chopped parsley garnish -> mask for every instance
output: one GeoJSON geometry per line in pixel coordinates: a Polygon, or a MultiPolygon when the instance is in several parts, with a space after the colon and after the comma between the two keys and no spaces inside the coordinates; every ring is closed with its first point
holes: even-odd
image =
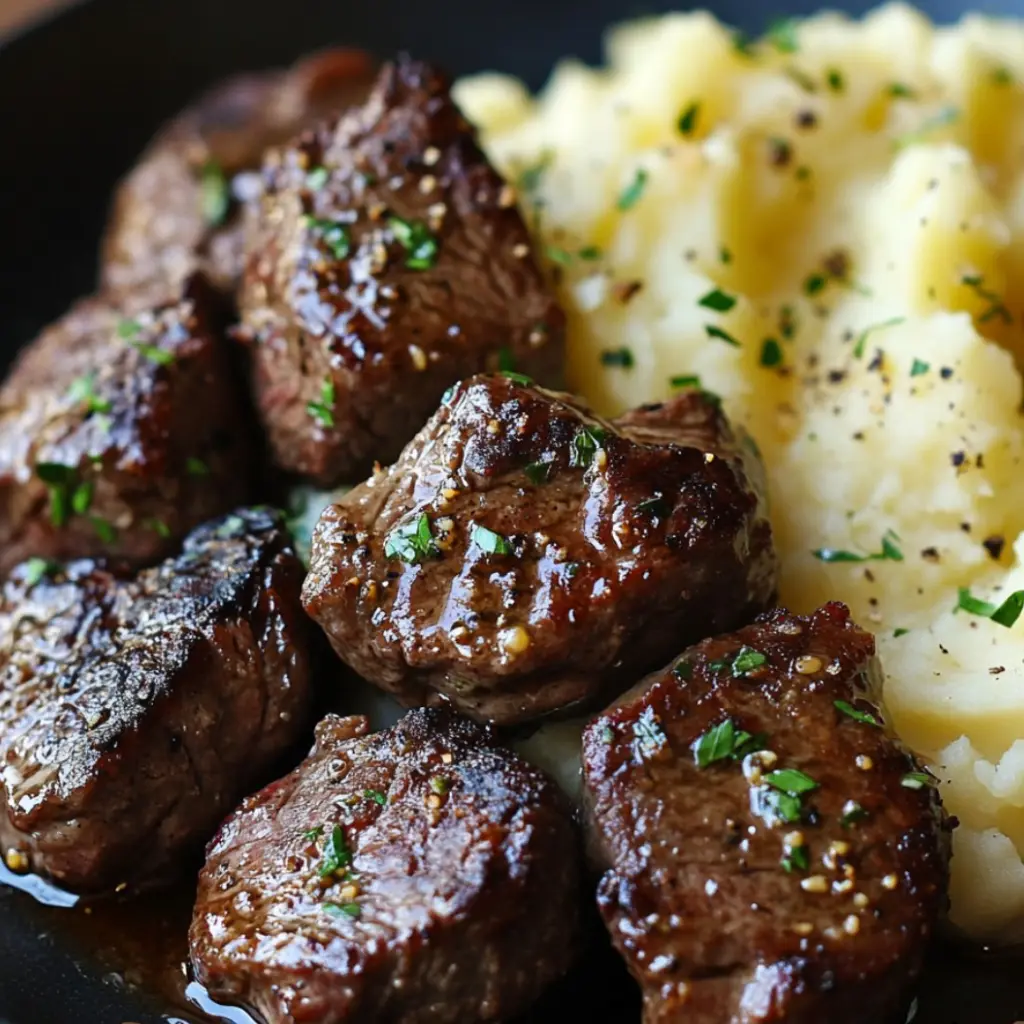
{"type": "Polygon", "coordinates": [[[218,162],[210,159],[204,166],[201,173],[201,194],[200,203],[203,218],[209,227],[216,227],[223,223],[227,215],[230,203],[230,192],[227,180],[218,162]]]}
{"type": "Polygon", "coordinates": [[[998,316],[1006,324],[1012,323],[1012,317],[1001,296],[984,287],[983,278],[977,275],[966,275],[961,278],[961,283],[973,289],[978,296],[989,303],[989,307],[979,318],[979,322],[984,323],[998,316]]]}
{"type": "Polygon", "coordinates": [[[325,902],[322,906],[324,911],[332,917],[347,916],[353,918],[358,918],[361,913],[361,909],[359,905],[355,903],[338,904],[330,902],[325,902]]]}
{"type": "Polygon", "coordinates": [[[843,700],[835,700],[834,706],[845,715],[858,722],[876,727],[880,727],[881,724],[874,715],[860,710],[848,702],[843,700]]]}
{"type": "Polygon", "coordinates": [[[762,348],[760,358],[760,365],[766,368],[773,368],[779,366],[783,361],[783,353],[780,344],[773,338],[766,338],[762,344],[762,348]]]}
{"type": "Polygon", "coordinates": [[[775,819],[782,822],[793,823],[800,821],[802,813],[802,806],[800,798],[788,793],[766,787],[759,787],[755,792],[759,812],[769,820],[775,819]]]}
{"type": "Polygon", "coordinates": [[[626,211],[634,207],[641,197],[645,188],[648,177],[647,171],[641,168],[636,171],[633,181],[620,192],[617,202],[617,208],[621,211],[626,211]]]}
{"type": "Polygon", "coordinates": [[[883,322],[869,326],[862,331],[857,340],[853,350],[853,354],[854,358],[862,358],[865,352],[867,342],[870,335],[875,332],[904,323],[905,317],[895,317],[883,322]]]}
{"type": "Polygon", "coordinates": [[[605,432],[603,428],[582,426],[572,438],[570,449],[570,466],[577,468],[585,468],[590,466],[605,437],[605,432]]]}
{"type": "Polygon", "coordinates": [[[901,785],[905,788],[913,790],[920,790],[928,786],[934,786],[935,780],[929,775],[922,772],[912,772],[903,776],[901,780],[901,785]]]}
{"type": "Polygon", "coordinates": [[[502,346],[498,352],[498,369],[502,372],[515,371],[516,368],[515,357],[512,349],[507,346],[502,346]]]}
{"type": "Polygon", "coordinates": [[[986,601],[973,597],[968,587],[960,587],[958,591],[958,600],[954,612],[962,610],[976,616],[987,618],[1007,628],[1012,627],[1018,620],[1024,610],[1024,591],[1017,591],[1011,594],[998,606],[986,601]]]}
{"type": "Polygon", "coordinates": [[[601,259],[603,252],[598,246],[590,245],[580,249],[577,254],[580,259],[587,261],[593,261],[601,259]]]}
{"type": "Polygon", "coordinates": [[[795,769],[780,769],[763,776],[764,782],[772,788],[795,797],[814,790],[818,787],[818,783],[802,771],[795,769]]]}
{"type": "Polygon", "coordinates": [[[445,795],[449,792],[451,784],[449,779],[443,776],[435,775],[430,778],[429,785],[432,792],[441,796],[445,795]]]}
{"type": "Polygon", "coordinates": [[[39,557],[32,557],[25,563],[24,582],[29,587],[34,586],[45,577],[54,575],[61,567],[58,563],[39,557]]]}
{"type": "Polygon", "coordinates": [[[94,485],[92,481],[83,481],[74,486],[71,491],[70,502],[72,511],[78,515],[84,515],[89,509],[91,505],[94,489],[94,485]]]}
{"type": "Polygon", "coordinates": [[[137,341],[132,341],[131,345],[135,348],[146,358],[159,365],[171,365],[174,361],[174,354],[159,347],[137,341]]]}
{"type": "Polygon", "coordinates": [[[555,246],[547,246],[546,251],[548,258],[554,262],[564,266],[570,265],[573,259],[572,254],[563,248],[555,246]]]}
{"type": "Polygon", "coordinates": [[[1001,86],[1012,85],[1015,79],[1010,69],[1004,66],[1001,66],[993,70],[991,77],[992,83],[1001,86]]]}
{"type": "Polygon", "coordinates": [[[699,768],[705,768],[718,761],[727,760],[740,760],[748,754],[755,752],[763,747],[764,737],[753,735],[743,730],[737,729],[731,718],[714,726],[698,738],[692,745],[695,760],[699,768]]]}
{"type": "Polygon", "coordinates": [[[912,364],[910,372],[910,376],[913,377],[919,376],[927,373],[930,368],[930,363],[919,359],[915,358],[912,364]]]}
{"type": "Polygon", "coordinates": [[[418,517],[399,526],[390,533],[385,541],[384,552],[387,558],[399,558],[411,565],[429,558],[437,557],[441,554],[434,540],[430,520],[426,513],[421,513],[418,517]]]}
{"type": "Polygon", "coordinates": [[[518,176],[517,183],[519,190],[525,193],[533,193],[539,188],[544,174],[553,161],[554,155],[552,151],[546,149],[535,164],[523,169],[518,176]]]}
{"type": "Polygon", "coordinates": [[[473,523],[471,534],[472,542],[487,554],[508,555],[513,554],[513,548],[510,542],[503,536],[477,523],[473,523]]]}
{"type": "Polygon", "coordinates": [[[899,537],[890,529],[883,537],[880,551],[869,555],[862,555],[857,553],[839,549],[825,548],[817,549],[813,553],[818,560],[828,563],[860,563],[872,561],[894,561],[901,562],[905,559],[898,545],[899,537]]]}
{"type": "Polygon", "coordinates": [[[767,656],[749,647],[742,647],[732,662],[732,673],[734,677],[740,677],[746,675],[767,663],[767,656]]]}
{"type": "Polygon", "coordinates": [[[920,127],[915,131],[902,136],[896,139],[896,146],[901,148],[927,141],[929,135],[942,128],[950,126],[960,118],[960,110],[953,106],[946,106],[936,114],[922,123],[920,127]]]}
{"type": "Polygon", "coordinates": [[[737,303],[736,298],[717,288],[715,288],[706,294],[699,300],[698,305],[718,312],[726,313],[733,309],[737,303]]]}
{"type": "Polygon", "coordinates": [[[386,795],[382,792],[377,790],[368,789],[363,791],[363,797],[376,803],[381,806],[385,805],[387,801],[386,795]]]}
{"type": "Polygon", "coordinates": [[[189,475],[196,476],[206,476],[210,474],[210,469],[206,462],[199,458],[190,456],[186,460],[186,470],[189,475]]]}
{"type": "Polygon", "coordinates": [[[670,383],[673,388],[694,388],[703,390],[702,382],[700,377],[696,375],[681,375],[670,378],[670,383]]]}
{"type": "Polygon", "coordinates": [[[828,70],[826,77],[826,81],[829,88],[834,92],[842,92],[845,87],[845,80],[841,71],[837,68],[833,68],[828,70]]]}
{"type": "Polygon", "coordinates": [[[311,401],[306,404],[307,413],[325,427],[332,428],[335,424],[333,413],[336,399],[334,381],[326,377],[321,383],[321,392],[319,401],[311,401]]]}
{"type": "Polygon", "coordinates": [[[524,469],[525,474],[531,482],[538,485],[546,483],[549,480],[552,468],[552,464],[547,462],[534,462],[527,465],[524,469]]]}
{"type": "Polygon", "coordinates": [[[633,353],[628,347],[622,347],[620,349],[603,350],[600,356],[602,365],[612,367],[619,367],[627,369],[632,368],[635,364],[633,353]]]}
{"type": "Polygon", "coordinates": [[[799,47],[798,32],[799,22],[791,17],[774,21],[769,25],[766,35],[767,41],[778,51],[782,53],[793,53],[798,51],[799,47]]]}
{"type": "Polygon", "coordinates": [[[692,679],[694,668],[693,664],[687,661],[680,661],[673,667],[673,674],[678,678],[685,681],[692,679]]]}
{"type": "Polygon", "coordinates": [[[321,239],[336,259],[345,259],[351,254],[351,238],[349,225],[327,219],[315,218],[310,218],[310,225],[319,235],[321,239]]]}
{"type": "Polygon", "coordinates": [[[888,94],[894,98],[907,98],[909,99],[916,98],[916,92],[909,86],[904,83],[898,82],[893,82],[888,88],[888,94]]]}
{"type": "Polygon", "coordinates": [[[437,240],[422,221],[407,221],[397,217],[389,217],[388,225],[397,240],[407,251],[405,264],[408,268],[421,270],[431,268],[436,262],[439,246],[437,240]]]}
{"type": "Polygon", "coordinates": [[[335,825],[324,848],[318,873],[320,878],[326,878],[348,868],[352,862],[352,853],[348,846],[343,828],[339,825],[335,825]]]}
{"type": "Polygon", "coordinates": [[[58,463],[40,462],[35,465],[36,475],[46,484],[49,491],[51,523],[60,528],[66,524],[71,514],[72,494],[77,486],[77,471],[75,467],[58,463]]]}
{"type": "Polygon", "coordinates": [[[804,293],[809,297],[816,295],[823,291],[827,284],[827,277],[820,273],[813,273],[807,277],[804,283],[803,288],[804,293]]]}
{"type": "Polygon", "coordinates": [[[669,504],[667,500],[664,496],[659,494],[653,497],[643,500],[636,505],[636,511],[658,517],[662,517],[668,513],[669,509],[669,504]]]}
{"type": "Polygon", "coordinates": [[[68,392],[68,397],[75,402],[85,402],[88,413],[109,413],[112,407],[110,401],[101,397],[95,390],[96,373],[91,373],[82,376],[73,381],[68,392]]]}
{"type": "Polygon", "coordinates": [[[90,521],[94,531],[101,541],[108,544],[114,543],[118,537],[117,528],[107,520],[100,517],[92,516],[90,521]]]}
{"type": "Polygon", "coordinates": [[[170,538],[172,534],[170,528],[166,522],[158,518],[150,518],[145,521],[143,525],[147,528],[156,533],[162,538],[166,539],[170,538]]]}
{"type": "Polygon", "coordinates": [[[668,742],[658,723],[657,718],[652,708],[648,706],[643,711],[640,716],[633,725],[636,753],[640,759],[653,756],[668,742]]]}
{"type": "Polygon", "coordinates": [[[130,341],[134,340],[141,331],[141,326],[138,321],[128,318],[123,318],[118,322],[117,329],[117,334],[124,340],[130,341]]]}
{"type": "Polygon", "coordinates": [[[517,384],[524,386],[531,386],[534,382],[530,376],[510,370],[501,370],[501,375],[517,384]]]}
{"type": "Polygon", "coordinates": [[[806,844],[789,848],[786,856],[784,856],[780,862],[784,870],[788,873],[792,873],[795,871],[805,871],[809,870],[810,864],[810,856],[808,848],[806,844]]]}
{"type": "Polygon", "coordinates": [[[721,340],[734,347],[741,347],[740,342],[726,331],[714,325],[705,325],[705,331],[708,337],[721,340]]]}
{"type": "Polygon", "coordinates": [[[321,825],[302,833],[302,838],[307,841],[312,842],[318,840],[322,835],[324,831],[324,826],[321,825]]]}
{"type": "Polygon", "coordinates": [[[323,166],[318,166],[309,172],[306,177],[306,187],[312,191],[318,191],[326,185],[330,176],[329,170],[323,166]]]}
{"type": "Polygon", "coordinates": [[[721,246],[719,253],[720,261],[725,265],[731,264],[733,257],[731,251],[725,246],[721,246]]]}
{"type": "Polygon", "coordinates": [[[840,822],[843,827],[848,827],[857,822],[868,818],[868,812],[862,805],[855,801],[850,800],[844,805],[843,812],[840,818],[840,822]]]}
{"type": "Polygon", "coordinates": [[[689,104],[681,113],[677,122],[677,126],[680,133],[685,136],[689,136],[693,134],[696,128],[698,122],[700,110],[700,104],[695,101],[689,104]]]}
{"type": "Polygon", "coordinates": [[[906,628],[898,627],[893,632],[893,638],[898,638],[908,634],[910,630],[906,628]]]}

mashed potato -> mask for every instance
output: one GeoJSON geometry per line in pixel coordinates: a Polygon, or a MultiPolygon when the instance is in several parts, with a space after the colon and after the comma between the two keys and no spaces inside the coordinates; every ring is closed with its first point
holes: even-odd
{"type": "Polygon", "coordinates": [[[1024,619],[1010,627],[955,607],[976,600],[996,606],[1024,586],[1024,479],[1020,365],[1024,352],[1024,25],[970,16],[955,28],[936,28],[909,7],[889,5],[859,23],[832,14],[778,26],[758,45],[744,44],[707,14],[671,16],[625,26],[609,36],[607,70],[563,63],[537,100],[513,79],[490,75],[463,81],[456,94],[498,165],[515,180],[570,313],[570,383],[607,414],[670,394],[681,378],[698,377],[758,439],[770,471],[774,521],[784,566],[783,600],[801,611],[838,597],[877,635],[888,678],[885,699],[897,729],[938,774],[946,806],[962,821],[955,840],[952,921],[980,940],[1024,940],[1024,619]]]}

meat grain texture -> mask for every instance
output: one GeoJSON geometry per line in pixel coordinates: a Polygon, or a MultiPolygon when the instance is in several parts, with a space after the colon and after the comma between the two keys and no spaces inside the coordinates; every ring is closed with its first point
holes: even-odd
{"type": "Polygon", "coordinates": [[[275,514],[256,510],[239,512],[196,529],[177,556],[132,578],[92,560],[45,568],[34,561],[16,569],[4,586],[0,615],[0,846],[11,869],[35,871],[70,889],[93,893],[124,885],[134,889],[162,882],[177,873],[241,796],[259,783],[306,726],[309,702],[308,626],[298,601],[302,569],[275,514]]]}
{"type": "Polygon", "coordinates": [[[161,130],[116,191],[101,256],[103,288],[123,301],[136,302],[139,296],[161,299],[178,291],[183,281],[197,269],[203,270],[224,296],[234,297],[244,265],[243,200],[258,192],[258,180],[247,179],[244,172],[257,172],[267,149],[364,99],[373,77],[372,59],[357,50],[329,50],[305,59],[289,71],[237,76],[217,86],[161,130]]]}
{"type": "Polygon", "coordinates": [[[486,730],[445,710],[416,710],[390,729],[370,735],[367,719],[328,716],[317,727],[316,744],[308,760],[288,776],[245,801],[209,846],[190,935],[192,962],[198,978],[213,995],[255,1008],[269,1024],[338,1024],[346,1022],[458,1024],[507,1019],[522,1011],[573,963],[578,943],[580,888],[577,835],[556,784],[497,744],[486,730]]]}
{"type": "Polygon", "coordinates": [[[504,362],[551,384],[561,379],[565,320],[535,260],[513,189],[491,168],[477,145],[474,131],[451,100],[448,81],[430,66],[404,58],[384,67],[367,104],[269,157],[264,174],[264,192],[247,238],[248,263],[240,300],[244,333],[253,341],[256,396],[278,463],[325,486],[359,478],[375,460],[391,462],[426,420],[447,387],[462,378],[504,362]]]}
{"type": "Polygon", "coordinates": [[[52,559],[111,556],[137,564],[151,563],[174,549],[188,530],[250,498],[252,427],[242,384],[236,379],[203,278],[192,278],[182,299],[128,316],[104,299],[85,299],[23,350],[0,390],[0,574],[31,555],[52,559]]]}
{"type": "Polygon", "coordinates": [[[854,626],[844,605],[830,604],[805,618],[777,610],[732,635],[710,639],[684,653],[671,667],[645,680],[592,722],[585,731],[583,754],[588,846],[602,874],[597,903],[613,940],[644,992],[644,1024],[864,1024],[903,1024],[931,934],[946,906],[948,830],[933,783],[895,739],[872,701],[881,680],[872,637],[854,626]]]}
{"type": "Polygon", "coordinates": [[[771,604],[776,586],[776,564],[757,455],[733,432],[713,400],[699,391],[686,392],[666,404],[640,408],[613,421],[600,420],[572,396],[540,389],[516,375],[478,376],[458,385],[394,466],[373,476],[324,512],[315,531],[311,567],[302,595],[307,610],[326,632],[339,656],[365,678],[411,706],[445,702],[478,719],[506,725],[605,701],[697,639],[744,624],[771,604]]]}

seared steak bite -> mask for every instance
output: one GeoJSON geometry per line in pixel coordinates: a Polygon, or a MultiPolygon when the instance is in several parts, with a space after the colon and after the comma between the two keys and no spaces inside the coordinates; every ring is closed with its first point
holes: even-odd
{"type": "Polygon", "coordinates": [[[405,58],[385,67],[366,106],[305,136],[267,160],[264,195],[247,240],[249,256],[240,302],[245,330],[255,345],[255,391],[278,463],[328,486],[367,471],[374,460],[391,461],[420,427],[451,383],[480,370],[510,364],[548,384],[560,379],[563,353],[563,317],[531,253],[530,240],[511,189],[487,163],[470,127],[450,98],[448,82],[429,66],[405,58]]]}
{"type": "Polygon", "coordinates": [[[230,365],[225,343],[212,328],[205,287],[195,278],[185,299],[129,318],[102,300],[82,301],[24,350],[0,390],[0,573],[29,556],[57,559],[111,555],[137,563],[151,562],[173,549],[189,529],[249,498],[251,429],[242,392],[230,365]]]}
{"type": "Polygon", "coordinates": [[[667,404],[641,408],[608,423],[573,398],[536,387],[517,375],[479,376],[458,385],[393,467],[378,473],[324,512],[315,531],[311,565],[302,596],[307,610],[323,627],[340,657],[364,677],[410,705],[447,702],[475,718],[507,725],[616,694],[691,641],[748,622],[774,599],[777,569],[757,458],[734,435],[718,407],[700,391],[686,392],[667,404]]]}
{"type": "Polygon", "coordinates": [[[807,618],[777,610],[732,635],[708,640],[686,652],[672,667],[645,680],[589,725],[584,735],[583,761],[589,847],[603,871],[597,902],[614,942],[643,989],[646,1023],[724,1024],[766,1022],[821,1024],[903,1023],[931,933],[947,902],[947,839],[941,807],[931,780],[902,748],[870,699],[881,677],[872,637],[852,624],[845,606],[830,603],[807,618]]]}
{"type": "Polygon", "coordinates": [[[91,892],[153,884],[180,870],[183,857],[206,839],[239,797],[258,783],[305,726],[309,694],[307,655],[308,628],[299,603],[301,568],[275,514],[257,510],[240,512],[199,528],[186,540],[182,554],[132,578],[92,561],[76,561],[63,568],[34,559],[17,568],[4,586],[0,617],[0,846],[11,869],[37,871],[72,889],[91,892]]]}
{"type": "Polygon", "coordinates": [[[184,279],[197,268],[204,269],[219,289],[233,295],[243,268],[242,220],[232,179],[241,172],[258,170],[266,150],[330,115],[364,99],[374,73],[371,59],[359,50],[329,50],[306,59],[289,71],[234,77],[213,89],[161,130],[117,191],[103,248],[103,285],[122,298],[142,293],[159,298],[176,293],[184,279]]]}
{"type": "Polygon", "coordinates": [[[370,734],[366,718],[326,717],[317,728],[316,744],[309,758],[288,776],[245,801],[212,841],[201,877],[189,943],[196,976],[214,996],[255,1008],[269,1024],[364,1022],[474,1022],[508,1019],[524,1009],[572,964],[577,946],[581,894],[576,833],[558,788],[547,777],[495,743],[485,729],[443,710],[416,710],[386,731],[370,734]]]}

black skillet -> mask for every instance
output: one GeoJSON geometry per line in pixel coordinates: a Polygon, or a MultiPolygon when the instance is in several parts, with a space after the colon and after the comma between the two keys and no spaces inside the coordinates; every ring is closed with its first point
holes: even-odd
{"type": "MultiPolygon", "coordinates": [[[[602,30],[617,20],[672,8],[671,0],[433,0],[368,0],[362,4],[329,0],[91,0],[0,46],[0,358],[6,365],[19,345],[93,285],[97,244],[111,188],[158,124],[206,86],[230,72],[287,64],[304,52],[333,43],[361,46],[384,57],[402,48],[440,62],[457,74],[492,68],[517,74],[535,88],[562,54],[598,60],[602,30]]],[[[158,900],[105,912],[41,908],[31,898],[0,886],[0,1024],[148,1024],[210,1020],[181,1000],[186,981],[180,970],[190,895],[185,887],[158,900]]],[[[994,960],[948,946],[937,951],[921,989],[920,1024],[1006,1024],[1024,1019],[1024,972],[1013,958],[994,960]]],[[[613,957],[599,951],[528,1017],[531,1022],[637,1022],[640,1010],[633,988],[613,957]]],[[[773,14],[808,14],[818,5],[812,0],[783,0],[769,8],[758,0],[725,0],[710,4],[721,18],[756,33],[773,14]]],[[[925,0],[922,7],[937,20],[953,20],[965,10],[956,0],[925,0]]],[[[981,0],[977,6],[988,13],[1024,15],[1024,0],[981,0]]],[[[842,5],[858,15],[869,5],[859,2],[842,5]]]]}

